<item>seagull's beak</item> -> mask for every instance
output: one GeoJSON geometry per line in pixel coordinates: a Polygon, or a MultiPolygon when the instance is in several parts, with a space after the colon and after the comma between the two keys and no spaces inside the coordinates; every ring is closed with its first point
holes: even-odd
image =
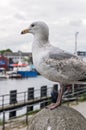
{"type": "Polygon", "coordinates": [[[24,34],[29,33],[29,29],[23,29],[25,30],[21,31],[21,34],[24,34]]]}

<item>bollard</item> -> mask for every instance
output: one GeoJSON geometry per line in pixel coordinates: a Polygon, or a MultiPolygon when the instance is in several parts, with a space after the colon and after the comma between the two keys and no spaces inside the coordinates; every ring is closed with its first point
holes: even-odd
{"type": "MultiPolygon", "coordinates": [[[[17,103],[17,90],[14,90],[10,91],[10,104],[14,104],[17,103]]],[[[9,112],[9,119],[15,117],[16,117],[16,111],[11,111],[13,112],[9,112]]]]}
{"type": "MultiPolygon", "coordinates": [[[[34,88],[28,88],[28,100],[30,100],[34,99],[34,88]]],[[[29,106],[31,107],[27,107],[27,112],[33,111],[33,106],[29,106]]]]}
{"type": "MultiPolygon", "coordinates": [[[[43,97],[47,97],[47,86],[42,86],[41,88],[41,92],[40,97],[42,98],[43,97]]],[[[47,100],[46,103],[44,100],[44,102],[40,104],[40,107],[41,109],[48,105],[48,104],[47,100]]]]}
{"type": "Polygon", "coordinates": [[[9,119],[14,118],[12,117],[16,117],[16,111],[13,111],[9,113],[9,119]]]}
{"type": "Polygon", "coordinates": [[[17,102],[17,90],[14,90],[10,91],[10,104],[18,103],[17,102]]]}
{"type": "Polygon", "coordinates": [[[53,87],[53,89],[51,93],[51,99],[53,103],[56,103],[58,95],[58,84],[54,84],[53,87]]]}
{"type": "Polygon", "coordinates": [[[41,89],[41,97],[46,97],[47,95],[47,86],[42,86],[41,89]]]}
{"type": "Polygon", "coordinates": [[[28,100],[34,99],[34,88],[28,88],[28,100]]]}

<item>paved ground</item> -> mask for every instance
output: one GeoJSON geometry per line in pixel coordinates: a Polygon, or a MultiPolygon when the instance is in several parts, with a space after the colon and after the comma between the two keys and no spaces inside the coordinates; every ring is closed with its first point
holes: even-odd
{"type": "Polygon", "coordinates": [[[81,102],[77,105],[71,105],[73,106],[70,106],[78,111],[86,118],[86,100],[85,102],[81,102]]]}

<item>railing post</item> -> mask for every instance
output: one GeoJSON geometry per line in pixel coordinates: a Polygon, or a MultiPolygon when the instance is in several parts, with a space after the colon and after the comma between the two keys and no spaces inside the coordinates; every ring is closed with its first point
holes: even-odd
{"type": "Polygon", "coordinates": [[[26,108],[26,125],[28,125],[28,105],[26,108]]]}
{"type": "Polygon", "coordinates": [[[5,130],[5,111],[3,109],[3,129],[1,130],[5,130]]]}
{"type": "Polygon", "coordinates": [[[3,126],[2,130],[5,130],[5,117],[4,104],[4,95],[2,95],[2,103],[3,115],[3,126]]]}
{"type": "Polygon", "coordinates": [[[72,84],[72,93],[74,97],[74,84],[72,84]]]}
{"type": "Polygon", "coordinates": [[[79,102],[78,100],[80,99],[78,99],[79,97],[78,93],[76,93],[76,103],[78,106],[79,102]]]}
{"type": "Polygon", "coordinates": [[[24,104],[26,101],[26,92],[24,92],[24,104]]]}
{"type": "Polygon", "coordinates": [[[2,95],[2,109],[4,109],[4,95],[2,95]]]}

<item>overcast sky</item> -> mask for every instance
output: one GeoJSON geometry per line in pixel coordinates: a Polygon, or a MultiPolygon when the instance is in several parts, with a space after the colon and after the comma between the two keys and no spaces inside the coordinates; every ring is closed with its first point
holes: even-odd
{"type": "Polygon", "coordinates": [[[13,51],[17,51],[20,50],[25,52],[31,51],[31,46],[33,41],[33,37],[31,34],[21,35],[20,34],[21,30],[26,28],[27,27],[34,21],[43,21],[47,23],[49,27],[50,33],[50,38],[51,44],[55,45],[53,46],[58,46],[59,48],[67,50],[71,52],[74,52],[75,34],[76,32],[80,32],[79,33],[77,37],[78,39],[78,50],[81,50],[86,51],[86,0],[0,0],[0,50],[9,48],[13,50],[13,51]]]}

